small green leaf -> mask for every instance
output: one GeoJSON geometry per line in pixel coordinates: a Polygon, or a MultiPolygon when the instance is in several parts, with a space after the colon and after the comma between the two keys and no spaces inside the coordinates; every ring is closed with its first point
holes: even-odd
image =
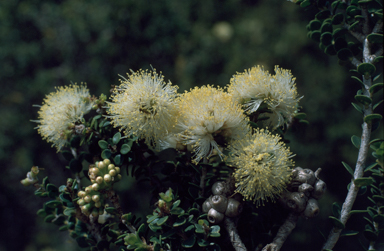
{"type": "Polygon", "coordinates": [[[384,215],[382,214],[377,214],[373,217],[373,221],[379,223],[383,222],[384,220],[384,215]]]}
{"type": "Polygon", "coordinates": [[[210,231],[209,236],[212,237],[220,237],[220,226],[216,225],[215,225],[211,227],[210,226],[210,231]]]}
{"type": "Polygon", "coordinates": [[[304,113],[297,113],[293,115],[295,116],[294,117],[297,119],[305,119],[307,115],[304,113]]]}
{"type": "Polygon", "coordinates": [[[369,124],[369,123],[373,123],[377,121],[380,121],[382,119],[382,115],[378,114],[372,114],[368,115],[364,117],[364,121],[369,124]]]}
{"type": "Polygon", "coordinates": [[[336,202],[335,201],[332,205],[332,212],[334,216],[334,217],[339,218],[340,216],[341,210],[341,206],[336,202]]]}
{"type": "Polygon", "coordinates": [[[103,159],[109,159],[111,157],[112,153],[109,149],[106,149],[102,151],[101,156],[103,159]]]}
{"type": "Polygon", "coordinates": [[[364,233],[364,237],[370,241],[376,241],[378,236],[377,235],[376,233],[371,230],[367,229],[365,231],[364,229],[363,235],[364,233]]]}
{"type": "Polygon", "coordinates": [[[327,55],[333,56],[337,54],[336,49],[335,51],[334,45],[331,44],[327,46],[324,51],[327,55]]]}
{"type": "Polygon", "coordinates": [[[311,22],[310,20],[309,26],[311,31],[314,31],[320,29],[321,25],[321,22],[317,20],[312,20],[311,22]]]}
{"type": "Polygon", "coordinates": [[[205,247],[209,245],[209,242],[203,239],[198,238],[200,239],[197,240],[198,246],[203,247],[205,247]]]}
{"type": "Polygon", "coordinates": [[[112,141],[112,143],[115,145],[117,145],[121,139],[121,134],[122,133],[118,132],[113,136],[112,141]]]}
{"type": "Polygon", "coordinates": [[[343,22],[344,20],[344,15],[343,13],[339,13],[335,15],[334,15],[332,19],[332,23],[333,25],[337,25],[343,22]]]}
{"type": "Polygon", "coordinates": [[[60,201],[56,200],[51,200],[53,201],[49,201],[45,203],[45,206],[49,208],[55,208],[62,204],[60,201]]]}
{"type": "Polygon", "coordinates": [[[383,103],[384,100],[382,100],[380,101],[371,108],[374,110],[382,103],[383,103]]]}
{"type": "Polygon", "coordinates": [[[159,226],[163,225],[167,220],[168,220],[169,216],[165,216],[161,218],[160,217],[156,224],[159,226]]]}
{"type": "Polygon", "coordinates": [[[184,213],[185,212],[182,208],[178,207],[176,208],[175,208],[171,210],[170,211],[171,214],[175,215],[179,215],[184,213]]]}
{"type": "Polygon", "coordinates": [[[47,188],[46,189],[48,193],[49,197],[54,198],[56,198],[59,194],[58,188],[54,185],[50,183],[51,184],[47,184],[47,188]]]}
{"type": "Polygon", "coordinates": [[[49,214],[51,215],[47,215],[44,219],[44,222],[51,223],[49,222],[53,222],[51,221],[55,219],[55,216],[53,214],[49,214]]]}
{"type": "Polygon", "coordinates": [[[315,41],[320,42],[320,39],[321,35],[320,31],[314,31],[310,33],[310,38],[314,40],[315,41]]]}
{"type": "Polygon", "coordinates": [[[310,0],[304,0],[304,1],[300,3],[300,7],[304,8],[310,6],[311,4],[310,0]]]}
{"type": "Polygon", "coordinates": [[[63,213],[64,215],[69,216],[74,216],[76,214],[76,210],[72,208],[66,208],[63,213]]]}
{"type": "Polygon", "coordinates": [[[47,214],[44,209],[40,209],[37,211],[37,215],[41,217],[46,217],[47,214]]]}
{"type": "Polygon", "coordinates": [[[332,34],[329,32],[324,32],[323,34],[322,32],[320,39],[321,43],[325,46],[331,45],[332,41],[333,37],[332,39],[332,34]]]}
{"type": "Polygon", "coordinates": [[[98,143],[99,147],[102,149],[107,149],[109,145],[107,141],[103,140],[99,140],[98,143]]]}
{"type": "Polygon", "coordinates": [[[351,50],[347,48],[343,48],[345,49],[342,49],[337,52],[337,56],[340,60],[345,61],[351,60],[349,59],[353,57],[353,54],[351,50]]]}
{"type": "Polygon", "coordinates": [[[383,42],[383,34],[373,33],[369,35],[368,34],[367,39],[372,43],[377,43],[382,44],[383,42]]]}
{"type": "Polygon", "coordinates": [[[114,207],[109,207],[105,208],[105,211],[110,214],[114,214],[118,212],[117,211],[114,207]]]}
{"type": "Polygon", "coordinates": [[[352,102],[353,103],[351,103],[354,108],[361,113],[363,113],[363,111],[362,107],[357,104],[352,102]]]}
{"type": "Polygon", "coordinates": [[[353,178],[354,176],[354,172],[352,168],[346,163],[342,161],[342,163],[347,170],[352,176],[353,178]]]}
{"type": "Polygon", "coordinates": [[[384,203],[384,196],[377,195],[373,195],[372,197],[375,202],[377,203],[381,202],[379,203],[384,203]]]}
{"type": "Polygon", "coordinates": [[[332,216],[329,216],[329,218],[331,221],[334,227],[340,229],[345,229],[345,225],[338,219],[332,216]]]}
{"type": "Polygon", "coordinates": [[[323,10],[316,14],[316,18],[319,20],[323,20],[328,18],[332,15],[331,14],[329,10],[323,10]]]}
{"type": "Polygon", "coordinates": [[[147,223],[151,223],[152,222],[160,216],[157,215],[153,215],[151,216],[147,219],[147,223]]]}
{"type": "Polygon", "coordinates": [[[360,231],[347,230],[343,230],[340,235],[341,237],[346,236],[354,236],[360,233],[358,232],[360,231]]]}
{"type": "Polygon", "coordinates": [[[333,27],[332,29],[332,24],[330,23],[324,22],[323,25],[322,25],[320,30],[322,34],[326,32],[329,32],[332,37],[333,27]]]}
{"type": "Polygon", "coordinates": [[[187,219],[184,217],[180,217],[182,218],[178,218],[173,225],[173,227],[177,227],[182,225],[186,223],[187,219]]]}
{"type": "Polygon", "coordinates": [[[378,163],[374,163],[368,166],[364,169],[364,172],[369,171],[373,168],[378,165],[378,163]]]}
{"type": "Polygon", "coordinates": [[[352,76],[351,78],[359,82],[362,88],[365,88],[365,86],[361,79],[355,76],[352,76]]]}
{"type": "Polygon", "coordinates": [[[332,34],[333,38],[335,39],[339,37],[343,37],[344,35],[348,33],[348,30],[344,28],[338,28],[334,30],[332,34]]]}
{"type": "Polygon", "coordinates": [[[80,145],[81,137],[77,136],[73,137],[70,141],[70,146],[73,148],[78,148],[80,145]]]}
{"type": "Polygon", "coordinates": [[[122,161],[121,154],[117,154],[114,158],[113,160],[114,160],[115,165],[117,165],[118,166],[122,164],[122,161]]]}
{"type": "Polygon", "coordinates": [[[353,181],[354,183],[357,187],[368,186],[373,183],[373,179],[369,177],[364,177],[362,178],[358,178],[353,181]]]}
{"type": "Polygon", "coordinates": [[[373,94],[379,91],[383,88],[383,83],[375,83],[377,84],[373,84],[370,88],[369,90],[371,94],[372,93],[373,94]]]}
{"type": "Polygon", "coordinates": [[[60,227],[59,230],[60,231],[65,231],[69,229],[69,226],[68,225],[64,225],[60,227]]]}
{"type": "Polygon", "coordinates": [[[354,99],[355,97],[355,101],[356,100],[362,104],[364,105],[368,105],[372,103],[372,99],[364,95],[355,95],[354,99]]]}
{"type": "Polygon", "coordinates": [[[194,245],[196,241],[196,239],[195,235],[190,236],[187,240],[186,240],[182,242],[182,246],[185,248],[192,248],[194,245]]]}
{"type": "Polygon", "coordinates": [[[120,153],[124,155],[125,154],[126,154],[131,150],[131,146],[130,146],[127,144],[123,144],[120,150],[120,153]]]}
{"type": "Polygon", "coordinates": [[[195,224],[195,229],[196,227],[195,232],[198,233],[205,233],[205,231],[202,225],[198,224],[195,224]]]}
{"type": "Polygon", "coordinates": [[[357,137],[359,136],[354,135],[351,137],[351,141],[356,148],[359,149],[361,144],[361,138],[357,137]]]}
{"type": "Polygon", "coordinates": [[[172,204],[172,208],[170,209],[175,209],[176,208],[180,205],[181,201],[179,200],[176,201],[172,204]]]}
{"type": "Polygon", "coordinates": [[[357,69],[360,74],[365,76],[368,75],[374,75],[372,74],[376,71],[376,67],[372,64],[368,63],[363,63],[359,65],[357,69]]]}
{"type": "Polygon", "coordinates": [[[349,212],[349,216],[350,215],[361,213],[366,213],[369,211],[367,210],[352,210],[349,212]]]}

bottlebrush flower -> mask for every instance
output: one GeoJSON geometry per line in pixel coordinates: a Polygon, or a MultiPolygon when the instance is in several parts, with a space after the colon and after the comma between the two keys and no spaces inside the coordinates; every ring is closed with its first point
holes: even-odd
{"type": "Polygon", "coordinates": [[[108,103],[108,112],[112,120],[112,124],[116,127],[121,127],[126,136],[133,135],[145,140],[147,144],[154,145],[157,139],[167,134],[173,127],[176,121],[178,108],[175,99],[177,95],[177,86],[172,86],[170,82],[164,83],[164,77],[154,71],[145,71],[141,70],[130,75],[125,79],[121,80],[121,85],[117,87],[112,95],[112,102],[108,103]]]}
{"type": "Polygon", "coordinates": [[[211,86],[204,86],[202,87],[196,87],[189,92],[184,93],[180,98],[179,104],[180,106],[180,116],[177,122],[177,128],[180,132],[180,137],[183,143],[192,148],[194,152],[194,162],[197,163],[202,159],[211,155],[214,150],[221,158],[223,154],[222,149],[232,140],[241,139],[250,131],[247,118],[244,114],[239,104],[233,101],[231,95],[225,92],[221,89],[217,89],[211,86]]]}
{"type": "Polygon", "coordinates": [[[284,125],[298,109],[298,102],[302,98],[298,96],[294,78],[289,70],[280,69],[277,65],[275,68],[275,75],[273,76],[261,67],[257,66],[247,70],[242,73],[238,73],[230,80],[230,84],[227,91],[232,94],[235,100],[244,106],[245,111],[249,114],[255,113],[263,102],[267,105],[269,111],[261,114],[259,118],[263,118],[263,126],[275,128],[284,125]]]}
{"type": "Polygon", "coordinates": [[[228,165],[235,167],[235,171],[233,175],[235,179],[236,190],[234,191],[243,195],[245,199],[254,201],[259,205],[268,200],[274,201],[285,188],[286,183],[290,180],[291,171],[290,167],[294,164],[291,159],[293,156],[283,142],[279,141],[280,137],[272,134],[264,129],[254,131],[253,135],[249,134],[247,138],[232,142],[229,147],[230,154],[227,158],[228,165]]]}
{"type": "Polygon", "coordinates": [[[90,95],[88,90],[85,85],[79,85],[75,84],[70,86],[58,87],[55,92],[51,93],[44,99],[43,104],[38,112],[38,120],[32,120],[40,124],[37,127],[39,134],[48,142],[52,143],[52,146],[56,146],[58,151],[64,146],[72,133],[72,130],[77,122],[80,122],[84,115],[90,111],[93,104],[93,100],[90,95]]]}

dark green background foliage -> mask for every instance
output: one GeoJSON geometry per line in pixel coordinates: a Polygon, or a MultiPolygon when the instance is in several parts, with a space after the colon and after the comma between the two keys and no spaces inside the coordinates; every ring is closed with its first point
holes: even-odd
{"type": "MultiPolygon", "coordinates": [[[[321,213],[317,218],[307,221],[301,220],[282,250],[309,250],[310,246],[319,250],[324,239],[319,232],[327,235],[332,225],[328,220],[332,202],[344,200],[350,178],[340,161],[355,165],[357,150],[350,142],[351,135],[360,135],[361,115],[350,106],[359,84],[348,77],[348,66],[339,66],[336,57],[329,57],[319,50],[317,43],[307,37],[306,25],[313,18],[314,12],[304,11],[294,4],[283,0],[267,0],[263,1],[237,0],[182,1],[174,0],[141,1],[125,0],[104,1],[100,0],[79,1],[75,0],[52,1],[27,0],[23,1],[1,0],[0,5],[0,71],[1,89],[0,157],[2,165],[0,206],[2,210],[0,216],[1,233],[0,250],[77,250],[76,242],[65,233],[59,233],[55,226],[44,223],[35,213],[43,201],[33,196],[33,188],[23,186],[19,183],[33,164],[45,169],[41,177],[48,175],[52,183],[62,185],[70,174],[64,167],[65,160],[47,143],[42,141],[30,120],[37,118],[37,108],[33,108],[32,104],[40,104],[45,95],[54,90],[54,86],[86,82],[92,93],[98,96],[102,93],[109,95],[110,86],[119,84],[118,74],[124,75],[130,70],[147,69],[152,65],[174,84],[179,85],[181,92],[197,85],[226,85],[233,74],[256,65],[262,65],[270,71],[276,65],[291,70],[296,79],[299,94],[304,96],[300,103],[310,122],[310,126],[296,125],[285,137],[291,141],[291,149],[296,155],[296,165],[315,170],[320,166],[323,170],[320,176],[328,184],[328,193],[321,200],[321,213]]],[[[149,203],[134,180],[124,177],[118,189],[127,191],[121,195],[125,211],[151,213],[149,203]]],[[[356,243],[341,239],[334,250],[360,250],[356,243]]],[[[352,216],[346,227],[357,230],[363,225],[362,217],[352,216]]],[[[358,196],[354,209],[361,209],[368,202],[358,196]]],[[[374,134],[374,138],[382,134],[382,126],[374,134]]],[[[382,104],[375,112],[383,114],[382,104]]],[[[359,235],[364,244],[365,239],[359,235]]]]}

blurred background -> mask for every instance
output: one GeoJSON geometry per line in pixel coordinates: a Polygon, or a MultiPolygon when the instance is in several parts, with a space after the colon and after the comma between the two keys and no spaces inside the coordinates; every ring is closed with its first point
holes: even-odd
{"type": "MultiPolygon", "coordinates": [[[[360,135],[361,115],[350,106],[359,85],[348,77],[348,66],[340,66],[336,58],[327,56],[318,49],[318,44],[307,37],[306,24],[313,18],[314,12],[304,11],[294,4],[283,0],[213,0],[197,1],[161,0],[152,1],[116,0],[107,1],[99,0],[80,1],[76,0],[0,0],[0,7],[0,103],[0,159],[1,163],[0,190],[0,250],[25,250],[30,251],[45,250],[81,250],[67,232],[60,233],[55,225],[46,223],[35,214],[45,200],[33,196],[34,188],[23,187],[20,183],[33,164],[45,169],[39,177],[49,176],[51,182],[58,186],[64,183],[69,172],[65,167],[65,162],[48,143],[42,141],[34,128],[36,124],[30,121],[37,118],[37,109],[32,104],[41,104],[45,95],[55,90],[54,86],[67,85],[71,82],[86,82],[92,94],[98,96],[102,93],[109,95],[110,86],[118,84],[118,74],[125,75],[129,70],[148,69],[152,66],[183,91],[197,85],[227,85],[233,74],[256,65],[261,65],[272,72],[275,65],[291,70],[296,79],[298,92],[302,96],[301,111],[307,113],[310,125],[296,127],[287,134],[297,166],[314,169],[322,168],[321,178],[328,184],[328,192],[321,200],[321,213],[317,218],[307,221],[301,219],[297,227],[288,239],[282,250],[319,250],[331,227],[328,217],[331,213],[331,204],[335,201],[343,203],[350,177],[340,161],[345,161],[354,167],[357,153],[350,140],[352,135],[360,135]]],[[[358,239],[367,246],[367,242],[360,233],[352,242],[348,239],[341,239],[334,250],[361,250],[358,239]]],[[[350,230],[359,230],[365,224],[360,215],[353,215],[347,225],[350,230]]],[[[133,208],[145,203],[133,191],[125,199],[133,208]]],[[[369,202],[363,197],[359,197],[353,209],[363,209],[369,202]]],[[[382,126],[373,133],[374,137],[383,136],[382,126]]],[[[381,104],[377,113],[384,113],[381,104]]],[[[137,187],[132,180],[131,191],[137,187]]]]}

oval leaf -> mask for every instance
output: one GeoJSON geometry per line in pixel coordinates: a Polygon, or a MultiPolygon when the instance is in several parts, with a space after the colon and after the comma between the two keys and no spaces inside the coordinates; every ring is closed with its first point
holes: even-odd
{"type": "Polygon", "coordinates": [[[109,144],[108,143],[108,142],[104,140],[100,140],[99,139],[98,144],[101,149],[107,149],[109,144]]]}
{"type": "Polygon", "coordinates": [[[344,229],[345,227],[345,225],[338,219],[332,216],[329,216],[329,218],[331,221],[334,227],[340,229],[344,229]]]}
{"type": "Polygon", "coordinates": [[[383,42],[383,34],[380,34],[374,33],[369,35],[368,34],[367,39],[372,43],[378,43],[382,44],[383,42]]]}
{"type": "Polygon", "coordinates": [[[352,168],[346,163],[342,161],[342,163],[347,170],[352,176],[353,178],[354,176],[354,172],[352,168]]]}
{"type": "Polygon", "coordinates": [[[369,177],[362,177],[364,178],[360,178],[356,179],[353,181],[354,183],[357,187],[368,186],[373,183],[373,179],[369,177]]]}
{"type": "Polygon", "coordinates": [[[120,153],[123,154],[123,155],[128,153],[131,149],[131,147],[127,144],[123,144],[120,150],[120,153]]]}
{"type": "Polygon", "coordinates": [[[368,63],[363,63],[359,65],[357,69],[358,71],[361,75],[371,75],[376,71],[376,67],[372,64],[368,63]]]}
{"type": "Polygon", "coordinates": [[[351,141],[356,148],[359,149],[361,144],[361,138],[358,137],[354,135],[351,137],[351,141]]]}
{"type": "Polygon", "coordinates": [[[369,90],[372,94],[377,92],[383,88],[383,83],[375,83],[377,84],[372,85],[369,90]]]}
{"type": "Polygon", "coordinates": [[[378,114],[371,114],[369,115],[368,115],[364,117],[364,121],[367,123],[373,123],[377,121],[380,121],[382,119],[382,115],[378,114]]]}
{"type": "Polygon", "coordinates": [[[112,153],[109,149],[107,149],[103,150],[103,152],[101,153],[101,157],[104,159],[109,159],[111,157],[112,153]]]}
{"type": "Polygon", "coordinates": [[[355,95],[355,100],[356,100],[362,104],[364,105],[368,105],[372,103],[372,99],[364,95],[355,95]]]}
{"type": "Polygon", "coordinates": [[[121,134],[122,133],[118,132],[113,136],[112,141],[114,145],[118,144],[121,139],[121,134]]]}

